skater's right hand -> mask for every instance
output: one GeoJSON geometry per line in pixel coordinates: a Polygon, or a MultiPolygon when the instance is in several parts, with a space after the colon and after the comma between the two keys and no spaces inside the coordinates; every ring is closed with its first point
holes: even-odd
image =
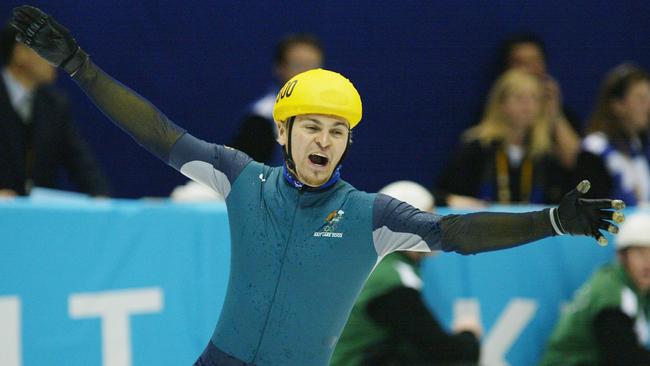
{"type": "Polygon", "coordinates": [[[67,28],[58,23],[51,17],[37,8],[26,5],[15,7],[10,23],[18,32],[16,40],[23,43],[38,53],[41,57],[54,66],[59,67],[71,75],[81,67],[88,57],[88,56],[78,45],[76,41],[67,28]]]}

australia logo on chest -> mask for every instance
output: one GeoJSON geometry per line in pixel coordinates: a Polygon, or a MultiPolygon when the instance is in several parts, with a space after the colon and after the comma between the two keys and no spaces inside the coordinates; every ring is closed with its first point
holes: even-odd
{"type": "Polygon", "coordinates": [[[344,215],[344,211],[339,209],[331,212],[326,218],[324,226],[320,228],[320,230],[313,233],[313,237],[323,237],[342,238],[344,233],[337,232],[337,228],[338,224],[342,221],[344,215]]]}

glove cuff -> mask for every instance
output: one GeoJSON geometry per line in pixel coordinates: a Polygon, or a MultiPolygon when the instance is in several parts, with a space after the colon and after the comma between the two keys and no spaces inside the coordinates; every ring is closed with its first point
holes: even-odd
{"type": "Polygon", "coordinates": [[[554,230],[557,235],[564,235],[567,233],[566,232],[562,226],[561,222],[559,218],[558,208],[551,208],[549,211],[549,215],[551,224],[554,230]]]}
{"type": "Polygon", "coordinates": [[[79,47],[77,47],[77,50],[67,59],[62,62],[59,67],[63,69],[68,75],[73,76],[89,58],[88,54],[79,47]]]}

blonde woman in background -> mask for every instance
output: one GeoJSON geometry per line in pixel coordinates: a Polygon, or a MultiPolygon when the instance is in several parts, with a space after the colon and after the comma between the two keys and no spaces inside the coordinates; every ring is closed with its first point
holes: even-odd
{"type": "Polygon", "coordinates": [[[552,124],[548,116],[547,108],[543,107],[543,86],[538,78],[532,74],[520,69],[511,69],[503,74],[492,87],[488,97],[483,120],[476,126],[463,133],[461,148],[441,177],[438,188],[451,195],[471,196],[489,202],[506,204],[519,203],[548,203],[559,202],[565,189],[562,185],[562,178],[567,172],[554,153],[555,149],[552,136],[552,124]]]}

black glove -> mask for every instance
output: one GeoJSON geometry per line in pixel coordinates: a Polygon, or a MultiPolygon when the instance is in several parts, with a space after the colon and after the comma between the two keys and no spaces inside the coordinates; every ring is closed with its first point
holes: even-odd
{"type": "Polygon", "coordinates": [[[551,210],[551,222],[557,234],[561,235],[565,234],[590,236],[596,239],[601,246],[607,245],[607,239],[601,234],[600,230],[606,230],[614,234],[618,233],[618,227],[607,220],[612,220],[619,224],[624,221],[624,213],[617,211],[625,208],[624,202],[620,200],[602,199],[583,199],[579,197],[584,194],[589,190],[591,185],[588,180],[582,180],[577,187],[565,195],[561,201],[559,207],[551,210]]]}
{"type": "Polygon", "coordinates": [[[78,46],[76,41],[72,36],[68,29],[58,23],[54,19],[35,7],[24,5],[14,9],[12,18],[9,23],[18,31],[16,40],[23,43],[34,50],[44,59],[51,64],[61,68],[72,76],[83,64],[88,59],[88,55],[78,46]]]}

